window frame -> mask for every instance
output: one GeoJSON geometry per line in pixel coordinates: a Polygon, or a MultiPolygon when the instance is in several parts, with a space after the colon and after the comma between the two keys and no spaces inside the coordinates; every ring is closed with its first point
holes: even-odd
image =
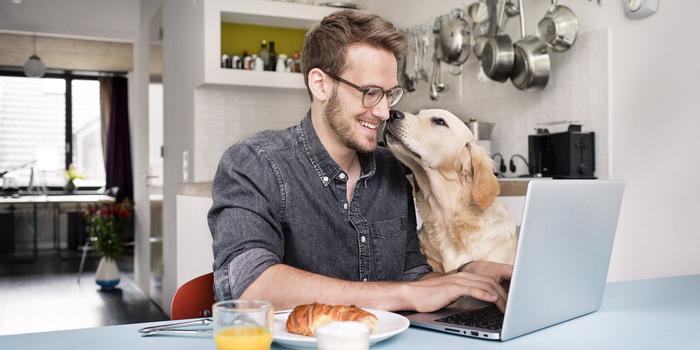
{"type": "MultiPolygon", "coordinates": [[[[64,150],[65,158],[64,171],[68,169],[73,160],[72,121],[73,117],[72,102],[72,80],[99,80],[100,77],[126,76],[125,72],[94,72],[82,71],[78,72],[71,70],[48,70],[42,78],[59,78],[64,80],[65,84],[65,113],[66,123],[64,139],[64,150]]],[[[0,76],[21,77],[27,77],[21,69],[15,69],[7,67],[0,67],[0,76]]],[[[100,186],[81,186],[80,189],[95,190],[100,186]]],[[[59,190],[63,187],[55,186],[49,186],[48,190],[59,190]]],[[[21,186],[20,189],[27,190],[26,186],[21,186]]]]}

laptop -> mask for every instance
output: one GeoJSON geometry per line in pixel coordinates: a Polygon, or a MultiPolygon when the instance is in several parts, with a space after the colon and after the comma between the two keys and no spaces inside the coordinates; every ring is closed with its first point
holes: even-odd
{"type": "Polygon", "coordinates": [[[606,283],[609,264],[625,183],[618,180],[536,180],[529,183],[527,192],[505,315],[493,305],[470,298],[463,298],[447,307],[434,313],[415,313],[407,315],[411,325],[463,336],[504,341],[566,321],[599,310],[606,283]]]}

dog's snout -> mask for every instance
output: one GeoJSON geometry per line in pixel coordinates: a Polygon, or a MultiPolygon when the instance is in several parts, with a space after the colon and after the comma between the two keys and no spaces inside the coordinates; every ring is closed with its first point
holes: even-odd
{"type": "Polygon", "coordinates": [[[396,110],[391,110],[390,112],[389,121],[393,121],[397,120],[404,119],[405,115],[400,111],[396,110]]]}

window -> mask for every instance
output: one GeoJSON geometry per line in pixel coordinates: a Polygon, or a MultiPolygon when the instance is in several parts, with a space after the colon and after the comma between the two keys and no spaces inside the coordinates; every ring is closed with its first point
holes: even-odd
{"type": "Polygon", "coordinates": [[[92,77],[80,77],[67,74],[48,74],[43,78],[27,78],[16,72],[0,72],[0,172],[7,171],[3,185],[7,187],[21,187],[28,186],[33,176],[33,185],[53,187],[62,187],[66,184],[65,171],[71,163],[87,178],[76,182],[80,186],[103,186],[105,182],[104,166],[101,136],[100,89],[99,81],[92,77]]]}

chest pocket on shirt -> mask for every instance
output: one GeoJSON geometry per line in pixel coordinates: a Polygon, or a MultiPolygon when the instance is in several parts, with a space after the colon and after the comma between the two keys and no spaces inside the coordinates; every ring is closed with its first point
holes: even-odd
{"type": "Polygon", "coordinates": [[[407,235],[406,229],[407,221],[405,216],[400,216],[393,219],[384,221],[376,221],[371,223],[371,233],[373,258],[376,268],[376,278],[382,280],[396,280],[403,273],[405,260],[407,235]]]}

